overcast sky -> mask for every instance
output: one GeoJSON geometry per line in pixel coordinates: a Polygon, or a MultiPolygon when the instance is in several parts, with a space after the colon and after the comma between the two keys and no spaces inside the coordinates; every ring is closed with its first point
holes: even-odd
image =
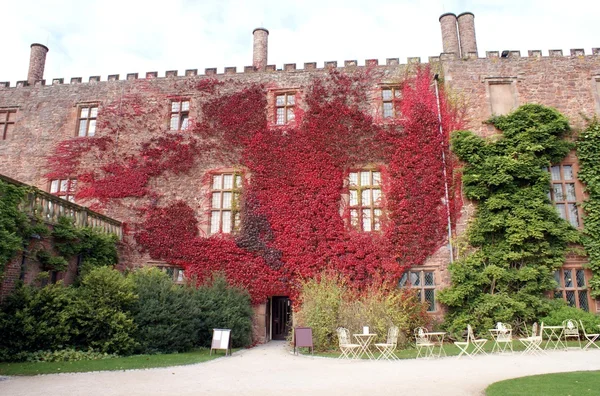
{"type": "Polygon", "coordinates": [[[430,56],[437,56],[442,50],[439,16],[446,12],[458,13],[469,11],[474,13],[479,56],[483,57],[488,50],[520,50],[524,57],[529,49],[541,49],[545,57],[550,49],[562,49],[568,56],[570,48],[584,48],[587,55],[593,47],[600,47],[600,0],[475,0],[471,1],[451,0],[294,0],[161,0],[101,0],[2,0],[0,30],[0,81],[10,81],[12,87],[17,80],[26,80],[31,43],[37,42],[49,47],[44,77],[49,82],[53,78],[83,77],[83,82],[95,74],[106,80],[108,74],[138,73],[143,77],[147,71],[156,71],[163,77],[166,70],[178,70],[180,75],[187,69],[198,69],[202,74],[205,68],[216,67],[221,74],[225,66],[237,66],[239,71],[252,63],[252,29],[261,26],[269,30],[269,63],[281,68],[284,63],[296,63],[300,69],[304,62],[316,62],[321,68],[324,61],[358,60],[360,66],[365,59],[378,58],[382,64],[386,58],[399,58],[404,64],[407,57],[420,56],[424,62],[430,56]]]}

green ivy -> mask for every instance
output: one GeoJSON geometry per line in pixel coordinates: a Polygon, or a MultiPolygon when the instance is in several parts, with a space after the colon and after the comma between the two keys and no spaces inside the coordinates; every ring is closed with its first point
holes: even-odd
{"type": "Polygon", "coordinates": [[[27,193],[26,188],[13,185],[0,180],[0,278],[1,280],[6,265],[20,249],[21,251],[30,235],[29,220],[26,215],[21,212],[18,207],[27,193]]]}
{"type": "Polygon", "coordinates": [[[594,275],[589,283],[592,297],[596,298],[600,298],[600,121],[596,118],[591,121],[586,129],[580,133],[577,143],[577,154],[579,161],[579,168],[578,177],[584,184],[584,188],[588,195],[588,199],[582,204],[585,211],[583,236],[582,241],[588,257],[589,267],[594,275]]]}
{"type": "Polygon", "coordinates": [[[547,167],[562,160],[574,146],[566,138],[570,131],[567,119],[556,110],[538,105],[524,105],[509,115],[495,117],[487,121],[503,132],[492,139],[484,139],[468,131],[456,131],[452,137],[452,149],[465,164],[463,171],[464,194],[477,203],[477,210],[467,232],[471,253],[450,265],[452,286],[442,291],[438,298],[449,307],[445,325],[452,333],[460,333],[469,323],[480,331],[490,328],[498,321],[509,322],[516,325],[536,319],[546,314],[551,309],[546,294],[557,286],[552,273],[563,265],[570,244],[578,241],[579,233],[559,216],[549,201],[548,194],[550,179],[547,167]]]}

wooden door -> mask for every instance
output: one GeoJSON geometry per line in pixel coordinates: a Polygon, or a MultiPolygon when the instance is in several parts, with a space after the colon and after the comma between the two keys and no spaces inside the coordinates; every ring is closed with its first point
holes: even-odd
{"type": "Polygon", "coordinates": [[[288,297],[272,297],[272,340],[285,340],[289,334],[291,322],[291,303],[288,297]]]}

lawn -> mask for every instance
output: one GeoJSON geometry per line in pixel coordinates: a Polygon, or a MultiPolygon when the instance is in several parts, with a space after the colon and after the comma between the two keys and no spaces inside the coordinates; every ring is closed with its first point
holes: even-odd
{"type": "Polygon", "coordinates": [[[213,352],[212,357],[208,348],[201,348],[185,353],[146,355],[138,355],[98,360],[86,360],[71,362],[28,362],[12,363],[0,362],[0,375],[21,375],[25,376],[32,375],[77,372],[126,370],[131,369],[139,369],[185,365],[203,362],[225,356],[223,351],[213,352]]]}
{"type": "Polygon", "coordinates": [[[584,371],[577,372],[537,375],[502,381],[490,385],[486,390],[486,396],[502,396],[506,395],[515,396],[525,395],[529,396],[534,395],[555,396],[578,395],[598,395],[600,388],[600,371],[584,371]]]}

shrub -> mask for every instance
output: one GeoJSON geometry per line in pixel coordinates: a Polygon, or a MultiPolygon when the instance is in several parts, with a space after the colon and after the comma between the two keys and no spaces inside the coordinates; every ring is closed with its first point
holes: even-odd
{"type": "Polygon", "coordinates": [[[540,319],[540,322],[542,322],[546,325],[554,326],[561,325],[564,320],[572,319],[576,321],[579,328],[579,319],[582,322],[587,332],[596,333],[598,328],[597,326],[600,325],[600,317],[592,313],[587,312],[577,308],[568,306],[563,300],[556,300],[554,309],[546,316],[540,319]]]}
{"type": "Polygon", "coordinates": [[[216,274],[211,281],[197,288],[194,294],[194,299],[199,303],[201,324],[199,335],[199,345],[209,347],[212,339],[212,330],[215,328],[224,328],[231,329],[231,339],[233,347],[242,347],[250,345],[252,341],[252,319],[253,313],[249,294],[246,290],[228,285],[225,277],[220,274],[216,274]]]}
{"type": "Polygon", "coordinates": [[[24,354],[24,360],[28,362],[69,362],[87,360],[102,360],[116,357],[118,355],[99,352],[92,349],[91,348],[85,351],[73,349],[74,348],[65,348],[67,349],[55,350],[37,351],[32,353],[24,354]]]}
{"type": "Polygon", "coordinates": [[[139,297],[132,307],[133,320],[137,327],[135,338],[139,344],[137,351],[141,353],[164,353],[181,352],[191,349],[198,341],[198,334],[201,323],[201,313],[198,303],[193,297],[194,290],[189,287],[176,286],[166,274],[155,268],[145,268],[136,271],[130,275],[133,281],[134,291],[139,297]]]}

